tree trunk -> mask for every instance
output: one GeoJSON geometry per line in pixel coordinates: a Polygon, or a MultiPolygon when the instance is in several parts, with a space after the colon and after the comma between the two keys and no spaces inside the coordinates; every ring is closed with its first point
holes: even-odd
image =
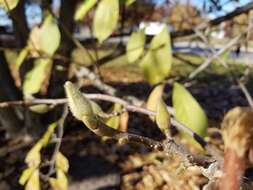
{"type": "MultiPolygon", "coordinates": [[[[59,23],[61,35],[61,44],[59,48],[57,53],[66,57],[70,57],[72,51],[74,47],[74,45],[72,41],[70,36],[72,36],[74,29],[74,15],[76,7],[78,1],[76,0],[68,1],[70,0],[61,0],[61,5],[59,23]]],[[[68,74],[70,63],[69,61],[61,60],[55,60],[52,70],[52,74],[49,87],[49,96],[52,98],[58,98],[64,96],[64,91],[63,87],[64,83],[68,78],[68,74]],[[62,69],[57,69],[60,68],[62,69]]]]}
{"type": "MultiPolygon", "coordinates": [[[[8,64],[2,51],[0,51],[0,99],[1,103],[2,101],[17,100],[22,98],[22,95],[15,85],[14,81],[11,75],[10,71],[8,67],[8,64]]],[[[0,121],[2,125],[6,130],[8,135],[13,136],[19,133],[23,128],[23,121],[19,118],[17,113],[14,108],[10,107],[6,108],[1,108],[0,111],[0,121]]]]}

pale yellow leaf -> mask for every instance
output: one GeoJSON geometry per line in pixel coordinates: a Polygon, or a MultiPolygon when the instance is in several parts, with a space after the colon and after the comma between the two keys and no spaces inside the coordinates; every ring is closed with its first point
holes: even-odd
{"type": "Polygon", "coordinates": [[[41,161],[41,158],[40,151],[43,145],[41,141],[38,141],[27,154],[25,160],[26,164],[30,167],[33,168],[37,168],[39,165],[41,161]]]}
{"type": "Polygon", "coordinates": [[[23,92],[25,96],[28,95],[38,93],[40,90],[41,86],[46,78],[46,75],[48,70],[51,66],[52,62],[50,59],[37,59],[34,64],[34,67],[27,73],[26,73],[23,86],[23,92]]]}
{"type": "Polygon", "coordinates": [[[167,109],[167,106],[163,100],[164,99],[160,99],[158,102],[157,106],[156,117],[156,122],[161,131],[167,136],[169,136],[170,120],[170,115],[167,109]]]}
{"type": "Polygon", "coordinates": [[[60,152],[59,151],[56,155],[56,167],[64,172],[67,172],[69,168],[69,163],[67,158],[60,152]]]}
{"type": "Polygon", "coordinates": [[[96,4],[97,0],[83,0],[83,1],[76,11],[75,14],[74,19],[77,20],[82,20],[90,9],[96,4]]]}
{"type": "Polygon", "coordinates": [[[28,168],[24,170],[23,171],[19,179],[19,184],[24,185],[25,185],[25,184],[29,178],[30,178],[33,173],[35,169],[33,168],[28,168]]]}
{"type": "Polygon", "coordinates": [[[19,1],[20,0],[0,0],[0,7],[4,8],[6,11],[10,11],[16,7],[19,1]]]}
{"type": "MultiPolygon", "coordinates": [[[[115,129],[118,129],[120,124],[120,116],[114,116],[112,117],[111,117],[105,122],[106,124],[107,125],[115,129]]],[[[117,112],[121,111],[122,107],[122,105],[118,104],[114,104],[110,111],[111,113],[113,112],[117,112]]]]}
{"type": "Polygon", "coordinates": [[[62,190],[67,190],[68,188],[68,180],[65,173],[61,170],[59,169],[57,169],[57,180],[60,185],[61,189],[62,190]]]}
{"type": "Polygon", "coordinates": [[[47,112],[51,110],[49,105],[45,104],[39,104],[31,106],[30,105],[29,109],[34,112],[41,114],[47,113],[47,112]]]}
{"type": "Polygon", "coordinates": [[[39,171],[37,168],[32,174],[28,181],[27,182],[26,187],[25,185],[25,190],[40,190],[40,184],[39,175],[39,171]]]}
{"type": "Polygon", "coordinates": [[[54,130],[57,126],[57,122],[53,122],[55,123],[50,124],[47,130],[44,134],[42,138],[40,140],[45,148],[46,145],[47,146],[48,143],[50,138],[54,131],[54,130]]]}
{"type": "Polygon", "coordinates": [[[102,43],[105,39],[109,37],[116,28],[119,15],[119,1],[117,0],[101,0],[96,10],[93,22],[93,26],[94,36],[98,39],[99,43],[102,43]]]}
{"type": "Polygon", "coordinates": [[[129,62],[133,62],[137,60],[142,54],[144,50],[145,40],[145,34],[143,29],[132,33],[128,41],[127,46],[127,58],[129,62]]]}
{"type": "MultiPolygon", "coordinates": [[[[48,15],[45,19],[41,27],[39,28],[37,27],[33,28],[30,34],[29,43],[28,41],[29,47],[29,49],[34,52],[39,51],[39,53],[45,53],[50,56],[52,56],[55,52],[59,46],[61,37],[60,34],[60,32],[57,24],[52,16],[53,15],[48,15]]],[[[34,54],[38,56],[38,52],[34,54]]]]}
{"type": "Polygon", "coordinates": [[[29,51],[28,47],[23,48],[21,51],[20,51],[16,60],[16,67],[18,70],[27,56],[29,52],[29,51]]]}
{"type": "MultiPolygon", "coordinates": [[[[152,111],[156,112],[158,101],[162,98],[163,93],[164,89],[164,85],[162,84],[157,86],[152,90],[152,91],[149,96],[147,102],[147,106],[146,104],[147,109],[151,110],[152,111]]],[[[156,118],[153,117],[149,117],[153,120],[156,118]]]]}
{"type": "Polygon", "coordinates": [[[62,190],[61,187],[61,185],[60,185],[58,180],[55,178],[49,178],[49,182],[51,186],[52,189],[55,190],[62,190]]]}

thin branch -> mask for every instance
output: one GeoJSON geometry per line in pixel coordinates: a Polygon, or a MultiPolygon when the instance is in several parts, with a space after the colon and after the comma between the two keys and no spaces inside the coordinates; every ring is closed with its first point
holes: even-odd
{"type": "Polygon", "coordinates": [[[54,151],[52,155],[50,162],[49,160],[50,164],[50,165],[48,173],[47,172],[46,176],[49,177],[55,172],[55,166],[56,156],[59,152],[62,141],[64,130],[64,123],[69,111],[68,112],[68,107],[66,106],[65,105],[64,110],[62,116],[58,123],[58,130],[57,139],[58,139],[55,145],[54,151]]]}
{"type": "MultiPolygon", "coordinates": [[[[102,94],[84,94],[88,99],[95,100],[100,100],[107,101],[120,104],[124,106],[128,111],[133,112],[141,113],[150,116],[156,116],[156,112],[140,107],[133,105],[126,101],[120,98],[113,96],[102,94]]],[[[177,128],[177,129],[186,133],[196,140],[196,141],[212,155],[216,154],[215,158],[216,157],[218,157],[219,153],[218,154],[216,149],[209,144],[201,137],[189,128],[184,125],[175,119],[171,117],[171,124],[177,128]]],[[[58,105],[67,103],[67,99],[65,98],[61,98],[63,99],[33,99],[22,101],[16,101],[4,102],[0,103],[0,108],[19,105],[28,106],[41,104],[58,105]]],[[[170,110],[169,111],[172,115],[175,113],[170,110]]]]}
{"type": "Polygon", "coordinates": [[[210,57],[195,70],[189,75],[190,80],[191,79],[195,78],[195,77],[209,66],[212,62],[212,61],[216,59],[223,53],[237,43],[244,34],[245,33],[242,33],[240,34],[234,38],[226,45],[221,49],[215,53],[215,54],[210,57]]]}

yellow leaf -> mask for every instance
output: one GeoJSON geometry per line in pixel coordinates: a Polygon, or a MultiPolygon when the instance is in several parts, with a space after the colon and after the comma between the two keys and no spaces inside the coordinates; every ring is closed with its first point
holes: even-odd
{"type": "Polygon", "coordinates": [[[67,172],[69,168],[69,164],[68,160],[62,153],[58,152],[56,156],[56,167],[61,170],[65,172],[67,172]]]}
{"type": "Polygon", "coordinates": [[[24,185],[25,185],[25,184],[29,178],[30,178],[33,173],[35,169],[33,168],[28,168],[24,170],[23,171],[19,179],[19,184],[24,185]]]}
{"type": "Polygon", "coordinates": [[[47,70],[51,67],[52,61],[49,59],[37,59],[34,64],[34,68],[27,73],[26,73],[24,81],[23,90],[24,95],[28,95],[38,93],[40,89],[42,84],[46,78],[47,70]]]}
{"type": "Polygon", "coordinates": [[[25,190],[40,190],[40,184],[39,175],[39,171],[37,168],[32,174],[27,183],[25,187],[25,190]]]}
{"type": "Polygon", "coordinates": [[[102,43],[105,39],[109,37],[115,28],[116,28],[119,15],[119,1],[117,0],[102,0],[97,7],[93,22],[93,26],[94,36],[98,39],[99,43],[102,43]]]}
{"type": "Polygon", "coordinates": [[[129,6],[135,2],[137,0],[126,0],[125,2],[126,6],[129,6]]]}
{"type": "Polygon", "coordinates": [[[38,141],[32,148],[28,153],[25,159],[26,164],[30,167],[33,168],[37,168],[39,165],[41,161],[40,151],[42,147],[42,145],[43,145],[41,141],[38,141]]]}
{"type": "Polygon", "coordinates": [[[0,7],[4,8],[6,11],[9,11],[15,8],[17,5],[19,1],[20,0],[0,0],[0,7]]]}
{"type": "Polygon", "coordinates": [[[57,127],[57,123],[55,121],[54,123],[50,124],[47,130],[44,134],[40,141],[41,141],[44,147],[47,146],[48,143],[50,138],[53,133],[55,128],[57,127]]]}
{"type": "Polygon", "coordinates": [[[46,104],[37,104],[39,105],[34,105],[29,107],[30,110],[37,113],[41,114],[46,113],[50,110],[50,107],[46,104]]]}
{"type": "Polygon", "coordinates": [[[20,51],[16,60],[16,68],[19,69],[21,65],[27,56],[29,52],[29,51],[28,47],[23,48],[21,51],[20,51]]]}
{"type": "MultiPolygon", "coordinates": [[[[157,86],[152,90],[152,91],[149,96],[147,102],[147,107],[146,105],[147,109],[148,109],[152,111],[156,112],[156,109],[158,102],[162,97],[164,89],[164,85],[162,84],[157,86]]],[[[153,117],[149,117],[153,120],[156,118],[153,117]]]]}
{"type": "MultiPolygon", "coordinates": [[[[106,124],[107,125],[115,129],[118,129],[120,124],[120,116],[113,116],[115,117],[111,117],[105,122],[106,124]]],[[[122,107],[122,105],[118,104],[114,104],[111,110],[111,114],[113,112],[117,112],[121,111],[122,107]]]]}
{"type": "Polygon", "coordinates": [[[170,115],[167,109],[167,105],[165,103],[161,98],[158,102],[157,107],[157,109],[156,114],[157,112],[156,118],[156,122],[161,131],[167,136],[169,136],[170,120],[170,115]]]}
{"type": "Polygon", "coordinates": [[[62,170],[58,169],[57,170],[57,180],[60,185],[61,189],[62,190],[67,190],[68,188],[68,180],[65,174],[62,170]]]}
{"type": "Polygon", "coordinates": [[[41,27],[40,28],[36,27],[32,29],[28,43],[30,49],[33,50],[35,49],[47,54],[47,55],[52,56],[55,52],[59,46],[61,37],[60,34],[60,32],[57,24],[52,16],[53,15],[48,15],[45,19],[41,27]]]}
{"type": "Polygon", "coordinates": [[[78,8],[75,13],[74,19],[77,20],[82,20],[90,9],[96,4],[97,0],[84,0],[78,8]]]}
{"type": "Polygon", "coordinates": [[[144,50],[145,40],[145,34],[143,29],[141,30],[136,31],[138,32],[133,32],[130,37],[127,44],[127,58],[129,62],[133,62],[137,60],[140,57],[144,50]]]}
{"type": "Polygon", "coordinates": [[[52,189],[55,190],[62,190],[60,185],[57,179],[55,178],[50,178],[49,181],[50,184],[52,189]]]}

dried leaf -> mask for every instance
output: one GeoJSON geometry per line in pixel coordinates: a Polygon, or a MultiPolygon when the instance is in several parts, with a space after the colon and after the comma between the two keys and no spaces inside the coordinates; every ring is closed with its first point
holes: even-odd
{"type": "Polygon", "coordinates": [[[120,119],[120,123],[119,130],[125,132],[126,132],[128,128],[129,114],[128,112],[125,112],[121,114],[120,119]]]}

